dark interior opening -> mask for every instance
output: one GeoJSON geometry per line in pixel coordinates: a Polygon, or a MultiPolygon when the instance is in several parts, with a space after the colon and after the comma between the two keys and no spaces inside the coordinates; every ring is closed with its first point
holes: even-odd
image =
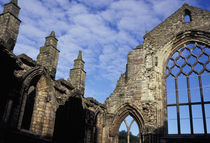
{"type": "MultiPolygon", "coordinates": [[[[32,90],[30,87],[29,90],[31,89],[32,91],[30,91],[30,92],[27,96],[27,98],[25,108],[22,122],[21,127],[23,129],[29,130],[30,128],[31,121],[33,112],[34,102],[35,102],[36,90],[34,87],[32,90]]],[[[30,86],[33,87],[35,86],[30,86]]]]}
{"type": "Polygon", "coordinates": [[[82,102],[81,98],[71,97],[70,97],[68,101],[66,101],[65,105],[60,106],[57,110],[56,114],[56,118],[54,130],[54,135],[53,139],[54,143],[58,143],[65,142],[68,140],[71,140],[71,142],[78,143],[82,143],[84,142],[85,130],[85,111],[82,106],[82,102]]]}

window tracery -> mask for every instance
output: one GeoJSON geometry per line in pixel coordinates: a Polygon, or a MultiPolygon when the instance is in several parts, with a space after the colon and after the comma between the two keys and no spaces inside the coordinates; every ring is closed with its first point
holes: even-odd
{"type": "Polygon", "coordinates": [[[166,77],[167,99],[168,123],[168,134],[206,134],[210,133],[210,114],[206,111],[210,111],[210,82],[209,84],[210,76],[210,49],[207,45],[195,42],[191,42],[186,44],[185,44],[180,48],[176,50],[169,60],[166,69],[166,77]]]}

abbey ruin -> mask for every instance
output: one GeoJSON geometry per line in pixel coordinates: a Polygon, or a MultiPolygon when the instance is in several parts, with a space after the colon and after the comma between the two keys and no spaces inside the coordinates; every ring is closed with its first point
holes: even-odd
{"type": "Polygon", "coordinates": [[[70,70],[70,74],[67,80],[61,79],[55,80],[56,69],[59,55],[59,51],[57,48],[58,41],[53,30],[46,38],[45,43],[41,48],[36,61],[24,54],[20,55],[15,55],[13,51],[17,38],[21,21],[18,17],[20,9],[17,0],[13,0],[5,5],[3,12],[0,16],[0,47],[1,69],[3,80],[1,78],[0,115],[0,143],[12,143],[16,142],[27,143],[62,143],[66,142],[79,143],[118,143],[118,136],[119,128],[123,120],[129,115],[133,117],[137,124],[139,129],[139,143],[210,143],[210,97],[210,92],[209,88],[205,83],[210,80],[209,76],[203,78],[210,73],[210,12],[185,4],[163,22],[149,32],[144,35],[144,40],[143,45],[139,45],[128,54],[128,60],[125,73],[122,73],[114,91],[106,101],[102,104],[92,98],[85,98],[84,95],[86,73],[84,70],[84,63],[81,50],[78,54],[78,56],[74,61],[74,67],[70,70]],[[196,76],[197,93],[200,100],[194,101],[192,96],[195,92],[190,79],[196,76]],[[201,108],[201,116],[194,118],[194,110],[195,106],[201,108]],[[189,131],[183,132],[183,127],[185,124],[184,120],[189,120],[189,131]],[[173,82],[173,91],[167,83],[169,77],[173,82]],[[202,128],[202,132],[196,132],[197,122],[202,128]],[[187,108],[187,116],[182,117],[183,108],[187,108]],[[185,80],[184,84],[179,82],[181,76],[185,80]],[[173,108],[173,119],[169,117],[173,108]],[[185,21],[185,16],[189,16],[189,21],[185,21]],[[181,84],[185,89],[179,90],[181,84]],[[186,100],[182,100],[182,96],[186,96],[186,100]],[[173,130],[171,130],[171,124],[173,124],[173,130]]]}

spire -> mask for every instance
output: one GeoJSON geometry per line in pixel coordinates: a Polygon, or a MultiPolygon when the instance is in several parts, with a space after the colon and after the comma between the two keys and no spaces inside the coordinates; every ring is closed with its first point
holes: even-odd
{"type": "Polygon", "coordinates": [[[85,63],[82,58],[82,51],[79,51],[77,58],[77,59],[74,60],[74,65],[73,69],[70,70],[70,75],[68,79],[68,80],[75,88],[80,90],[82,94],[83,95],[84,95],[85,83],[86,72],[84,70],[84,63],[85,63]]]}
{"type": "Polygon", "coordinates": [[[52,31],[50,35],[51,37],[55,37],[55,31],[52,31]]]}
{"type": "Polygon", "coordinates": [[[84,67],[84,62],[82,58],[82,51],[79,51],[77,59],[74,60],[74,69],[82,69],[83,71],[84,67]]]}
{"type": "Polygon", "coordinates": [[[77,59],[83,60],[82,59],[82,51],[79,51],[79,53],[77,59]]]}

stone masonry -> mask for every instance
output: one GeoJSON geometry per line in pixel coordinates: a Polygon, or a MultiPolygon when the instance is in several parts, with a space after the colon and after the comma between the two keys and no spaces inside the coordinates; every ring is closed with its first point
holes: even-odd
{"type": "MultiPolygon", "coordinates": [[[[0,34],[0,38],[4,40],[6,44],[7,43],[12,42],[14,44],[16,42],[19,31],[19,26],[21,22],[18,18],[18,16],[20,9],[18,5],[18,4],[17,0],[12,0],[10,3],[6,4],[5,5],[4,9],[2,14],[0,14],[0,30],[1,28],[0,34]],[[14,41],[11,41],[12,40],[14,41]]],[[[11,51],[14,49],[8,49],[11,51]]]]}
{"type": "Polygon", "coordinates": [[[105,102],[106,111],[103,118],[105,118],[104,122],[100,126],[102,134],[97,143],[105,143],[109,142],[116,143],[118,142],[118,130],[123,120],[127,115],[131,115],[136,121],[140,129],[140,134],[158,134],[161,136],[167,135],[167,119],[166,96],[165,69],[169,58],[173,51],[178,48],[183,44],[192,41],[197,41],[209,45],[210,43],[209,35],[210,29],[210,12],[198,8],[192,7],[185,3],[182,7],[160,24],[150,32],[145,34],[143,45],[138,46],[128,54],[128,62],[126,66],[126,72],[122,74],[118,82],[114,91],[111,95],[105,102]],[[191,12],[190,13],[191,22],[184,22],[184,18],[186,14],[186,10],[191,12]]]}

